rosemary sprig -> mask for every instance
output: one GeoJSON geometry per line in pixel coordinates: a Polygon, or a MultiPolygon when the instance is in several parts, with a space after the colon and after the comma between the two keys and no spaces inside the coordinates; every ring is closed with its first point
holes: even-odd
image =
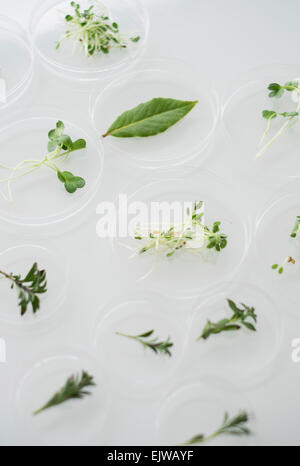
{"type": "Polygon", "coordinates": [[[146,340],[154,335],[154,329],[139,335],[130,335],[118,332],[116,332],[117,335],[132,339],[142,344],[144,348],[148,348],[152,350],[156,354],[163,354],[167,355],[171,357],[172,355],[170,349],[174,346],[169,336],[166,341],[159,341],[158,337],[153,338],[149,340],[146,340]]]}
{"type": "Polygon", "coordinates": [[[252,331],[256,331],[255,326],[250,322],[246,319],[252,319],[256,324],[257,320],[257,317],[255,313],[255,309],[253,307],[249,307],[241,303],[242,309],[238,308],[236,304],[231,300],[228,299],[227,301],[230,308],[233,312],[233,316],[229,319],[223,319],[216,323],[212,323],[211,321],[207,321],[207,322],[202,333],[197,340],[201,340],[202,339],[206,340],[212,335],[221,334],[219,333],[230,331],[238,331],[243,326],[252,331]]]}
{"type": "Polygon", "coordinates": [[[241,411],[239,414],[232,418],[231,419],[226,411],[223,421],[219,429],[209,436],[205,436],[204,434],[197,435],[181,445],[181,446],[185,446],[204,443],[222,435],[231,435],[238,436],[249,435],[252,433],[246,425],[249,421],[249,417],[246,411],[241,411]]]}
{"type": "Polygon", "coordinates": [[[81,375],[73,375],[69,378],[64,386],[41,408],[36,411],[32,414],[37,415],[44,411],[48,409],[56,406],[68,401],[72,399],[81,399],[92,394],[84,388],[97,385],[94,382],[93,377],[83,370],[81,375]]]}
{"type": "Polygon", "coordinates": [[[8,274],[0,270],[0,274],[4,278],[8,279],[11,283],[11,289],[15,288],[17,291],[19,299],[19,305],[21,309],[21,316],[23,316],[27,311],[29,305],[31,304],[34,315],[40,308],[40,299],[38,295],[46,293],[47,291],[46,270],[39,270],[37,263],[34,263],[32,267],[24,279],[21,278],[21,275],[8,274]]]}
{"type": "MultiPolygon", "coordinates": [[[[90,8],[81,11],[81,6],[72,0],[71,6],[74,10],[74,14],[69,14],[64,17],[68,28],[61,40],[57,44],[56,48],[58,51],[61,46],[62,41],[71,39],[76,43],[80,44],[86,56],[89,57],[98,54],[108,54],[112,48],[126,48],[129,42],[129,40],[135,43],[140,41],[140,37],[133,37],[129,39],[125,36],[120,34],[118,24],[115,22],[111,22],[109,17],[106,15],[97,14],[95,11],[95,5],[90,6],[90,8]]],[[[97,0],[93,1],[97,5],[97,0]]]]}
{"type": "Polygon", "coordinates": [[[218,221],[213,223],[212,228],[203,224],[203,201],[194,202],[193,212],[186,212],[191,221],[176,229],[175,226],[171,226],[167,231],[158,231],[147,232],[145,236],[140,230],[135,231],[135,239],[141,241],[146,241],[145,246],[139,250],[139,254],[144,254],[152,251],[165,253],[167,257],[171,257],[180,250],[185,249],[198,252],[204,249],[213,249],[218,252],[222,251],[227,245],[227,236],[219,232],[221,223],[218,221]]]}

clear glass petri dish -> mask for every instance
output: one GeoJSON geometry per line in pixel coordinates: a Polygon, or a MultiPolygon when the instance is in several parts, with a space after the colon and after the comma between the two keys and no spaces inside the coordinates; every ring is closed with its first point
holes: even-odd
{"type": "Polygon", "coordinates": [[[19,441],[23,444],[36,444],[47,446],[63,446],[92,445],[96,442],[101,444],[101,432],[104,426],[110,404],[109,390],[105,380],[93,358],[81,350],[64,350],[60,353],[44,354],[25,371],[17,382],[14,395],[15,420],[19,441]],[[42,407],[66,382],[71,375],[81,374],[83,370],[94,376],[96,386],[87,388],[92,394],[80,400],[71,400],[34,416],[34,412],[42,407]]]}
{"type": "Polygon", "coordinates": [[[267,110],[279,112],[291,112],[295,111],[299,102],[293,93],[287,92],[281,99],[269,98],[268,84],[276,82],[282,85],[289,81],[300,80],[300,67],[295,65],[271,65],[253,69],[236,81],[229,97],[222,108],[222,121],[230,138],[231,150],[228,155],[230,159],[228,163],[234,164],[235,168],[245,175],[262,181],[264,185],[268,182],[275,186],[281,181],[300,172],[300,163],[298,155],[297,146],[300,131],[299,124],[296,124],[278,138],[260,158],[256,157],[264,145],[270,141],[280,129],[284,122],[283,118],[279,117],[273,120],[269,132],[262,145],[260,143],[268,122],[262,117],[262,111],[267,110]]]}
{"type": "Polygon", "coordinates": [[[21,316],[17,291],[11,289],[11,283],[6,279],[1,277],[0,283],[1,295],[1,302],[6,304],[1,306],[0,315],[1,327],[11,333],[17,334],[19,336],[26,336],[39,332],[46,332],[50,330],[59,322],[63,321],[61,313],[63,304],[65,300],[69,281],[69,270],[66,261],[60,251],[40,245],[22,244],[6,250],[0,253],[0,270],[8,274],[21,275],[23,279],[36,261],[40,270],[46,270],[47,274],[47,293],[40,296],[40,309],[34,315],[30,304],[25,315],[21,316]]]}
{"type": "Polygon", "coordinates": [[[84,52],[70,40],[63,41],[60,48],[56,51],[56,45],[68,29],[68,24],[64,19],[67,14],[74,14],[74,9],[70,6],[71,1],[53,0],[46,0],[37,4],[30,21],[30,29],[35,49],[45,65],[49,67],[55,72],[67,78],[85,81],[96,80],[110,76],[134,65],[144,51],[148,39],[149,19],[143,0],[107,0],[103,2],[98,0],[84,0],[80,2],[82,9],[88,9],[92,4],[102,14],[108,15],[111,19],[119,24],[120,30],[125,36],[132,37],[140,36],[140,41],[136,43],[129,41],[127,49],[115,49],[108,54],[101,54],[90,57],[86,57],[84,52]]]}
{"type": "MultiPolygon", "coordinates": [[[[114,237],[111,242],[119,270],[123,271],[124,279],[134,281],[140,286],[148,287],[165,295],[177,298],[195,298],[221,282],[232,277],[238,272],[244,261],[250,242],[247,220],[241,215],[236,206],[237,193],[233,184],[229,185],[220,178],[208,170],[194,170],[192,175],[184,176],[178,171],[171,173],[161,173],[156,177],[152,175],[142,178],[133,186],[128,189],[128,211],[142,205],[150,212],[154,202],[158,203],[169,202],[179,202],[181,206],[185,202],[205,201],[205,223],[210,226],[216,221],[221,221],[221,231],[228,236],[228,246],[218,254],[208,250],[200,255],[191,250],[185,250],[177,251],[173,257],[169,258],[164,255],[138,254],[144,243],[135,239],[130,235],[124,238],[114,237]]],[[[135,217],[128,215],[128,225],[135,217]]]]}
{"type": "Polygon", "coordinates": [[[0,55],[0,116],[2,111],[21,97],[29,85],[31,81],[33,73],[33,54],[32,47],[26,33],[20,25],[12,19],[0,14],[0,40],[1,44],[0,55]]]}
{"type": "Polygon", "coordinates": [[[201,372],[213,375],[217,374],[221,377],[227,377],[236,385],[242,388],[254,387],[272,375],[277,362],[282,342],[283,324],[282,315],[273,299],[258,287],[243,283],[230,282],[222,285],[221,289],[211,293],[210,297],[199,299],[194,311],[194,315],[191,321],[188,341],[189,345],[186,356],[191,366],[195,367],[198,361],[202,361],[201,372]],[[207,322],[217,322],[225,318],[230,318],[233,314],[228,305],[227,299],[233,300],[237,305],[243,303],[250,307],[254,307],[257,315],[256,333],[242,327],[240,331],[222,333],[218,335],[212,335],[206,340],[198,340],[207,322]]]}
{"type": "MultiPolygon", "coordinates": [[[[222,423],[226,411],[232,417],[236,415],[241,411],[245,411],[250,415],[249,429],[253,428],[252,408],[244,394],[238,391],[239,390],[225,379],[205,377],[204,378],[192,381],[189,384],[180,386],[167,397],[162,403],[156,424],[157,445],[179,446],[197,435],[209,435],[216,431],[222,423]]],[[[220,436],[202,445],[215,446],[249,446],[255,443],[255,436],[220,436]]]]}
{"type": "Polygon", "coordinates": [[[291,313],[299,317],[300,292],[299,288],[300,270],[300,243],[299,238],[291,239],[291,234],[296,222],[296,218],[300,213],[299,189],[300,181],[290,184],[267,204],[264,209],[258,216],[256,222],[256,236],[255,242],[257,259],[268,281],[279,296],[284,296],[286,300],[290,301],[292,305],[286,306],[286,312],[291,313]],[[272,264],[277,264],[281,265],[287,257],[292,257],[296,262],[295,264],[289,263],[284,266],[284,273],[280,275],[277,271],[272,269],[272,264]]]}
{"type": "MultiPolygon", "coordinates": [[[[86,180],[86,186],[82,189],[78,189],[73,195],[67,192],[54,171],[44,166],[23,177],[13,180],[11,184],[13,202],[7,201],[8,193],[7,178],[11,176],[11,171],[0,167],[1,179],[0,188],[5,197],[0,196],[0,220],[6,223],[27,227],[48,226],[65,222],[86,207],[95,194],[101,179],[103,167],[103,159],[102,146],[83,130],[72,123],[64,120],[65,131],[73,140],[84,138],[87,142],[86,149],[71,153],[70,158],[58,166],[62,170],[71,172],[82,177],[86,180]]],[[[0,140],[2,147],[0,161],[1,166],[15,167],[26,159],[43,160],[47,153],[48,133],[51,128],[55,128],[56,123],[59,118],[47,117],[38,117],[21,120],[1,129],[0,140]]]]}
{"type": "Polygon", "coordinates": [[[160,295],[150,292],[135,292],[113,300],[104,308],[100,310],[93,331],[94,350],[101,366],[108,375],[113,389],[122,396],[132,399],[154,399],[160,396],[175,373],[183,356],[185,345],[187,326],[184,321],[180,319],[176,313],[176,304],[160,295]],[[145,333],[155,328],[153,338],[158,337],[160,341],[165,341],[169,336],[174,345],[171,349],[172,358],[165,354],[156,354],[148,348],[144,348],[140,343],[117,333],[118,332],[128,335],[139,335],[145,333]]]}
{"type": "Polygon", "coordinates": [[[194,158],[202,162],[208,155],[207,147],[212,138],[218,122],[218,104],[217,99],[209,84],[201,82],[201,78],[195,69],[188,64],[176,60],[162,59],[144,60],[138,64],[132,72],[123,74],[105,88],[101,87],[94,90],[90,98],[91,117],[94,128],[98,135],[104,134],[116,118],[125,111],[133,108],[142,102],[146,102],[156,97],[162,97],[193,101],[198,100],[199,102],[187,116],[164,133],[149,138],[121,138],[107,137],[104,141],[105,147],[111,150],[113,157],[120,156],[120,161],[151,169],[180,165],[194,158]]]}

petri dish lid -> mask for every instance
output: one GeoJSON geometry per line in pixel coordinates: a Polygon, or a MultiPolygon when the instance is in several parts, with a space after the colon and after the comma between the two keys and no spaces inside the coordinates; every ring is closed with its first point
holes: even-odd
{"type": "Polygon", "coordinates": [[[82,176],[86,182],[84,189],[79,189],[73,194],[69,194],[58,180],[55,172],[47,167],[42,167],[22,177],[13,180],[11,185],[13,197],[13,202],[7,202],[8,187],[6,181],[10,177],[12,172],[3,167],[15,167],[23,161],[29,159],[43,160],[47,153],[48,131],[55,126],[60,117],[44,116],[30,118],[14,122],[14,123],[0,130],[0,139],[2,146],[0,162],[1,162],[0,188],[6,199],[1,196],[0,201],[0,219],[7,224],[12,224],[27,227],[47,226],[67,221],[85,208],[95,195],[101,179],[103,166],[103,155],[101,145],[95,141],[93,137],[77,126],[64,119],[65,131],[73,141],[83,137],[87,142],[87,148],[71,153],[70,158],[58,166],[61,171],[70,171],[76,176],[82,176]]]}
{"type": "Polygon", "coordinates": [[[31,81],[33,70],[33,52],[29,41],[23,28],[16,22],[12,19],[0,14],[0,40],[1,44],[0,53],[0,112],[12,103],[19,99],[25,91],[31,81]]]}
{"type": "Polygon", "coordinates": [[[74,11],[71,5],[71,0],[66,1],[56,0],[47,0],[38,3],[31,18],[30,28],[35,49],[45,64],[54,71],[68,78],[79,80],[97,80],[134,65],[144,51],[148,39],[149,21],[147,11],[142,0],[107,0],[103,3],[98,0],[84,0],[80,2],[81,9],[87,9],[93,4],[101,14],[107,14],[111,20],[118,23],[122,34],[129,38],[140,36],[140,41],[136,43],[131,42],[126,49],[115,49],[108,54],[96,55],[92,57],[86,57],[83,51],[67,39],[62,43],[60,49],[56,51],[56,45],[68,28],[64,18],[68,14],[72,14],[74,11]]]}
{"type": "Polygon", "coordinates": [[[105,146],[112,151],[113,156],[120,155],[123,164],[129,161],[135,165],[149,169],[180,165],[194,158],[202,162],[208,155],[206,149],[215,131],[218,119],[218,105],[216,97],[208,84],[203,82],[195,69],[188,64],[177,60],[161,59],[144,60],[138,64],[132,72],[123,74],[105,88],[96,88],[92,94],[90,104],[92,123],[97,134],[104,134],[119,115],[143,102],[160,97],[199,102],[188,115],[164,133],[149,138],[120,138],[108,137],[104,139],[105,146]]]}

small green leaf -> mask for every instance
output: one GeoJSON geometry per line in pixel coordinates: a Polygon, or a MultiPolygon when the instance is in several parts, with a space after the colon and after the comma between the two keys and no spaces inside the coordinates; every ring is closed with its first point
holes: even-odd
{"type": "Polygon", "coordinates": [[[82,189],[85,185],[86,183],[84,179],[80,177],[74,177],[74,182],[76,183],[77,189],[82,189]]]}
{"type": "Polygon", "coordinates": [[[78,139],[78,140],[73,142],[72,145],[72,151],[80,150],[86,148],[86,141],[83,139],[78,139]]]}
{"type": "Polygon", "coordinates": [[[274,111],[264,110],[262,113],[263,118],[268,119],[266,120],[271,120],[276,118],[277,117],[277,113],[274,111]]]}
{"type": "Polygon", "coordinates": [[[138,37],[131,38],[131,41],[135,43],[139,42],[140,40],[140,36],[136,36],[138,37]]]}
{"type": "Polygon", "coordinates": [[[166,98],[154,98],[153,100],[143,103],[132,109],[121,114],[117,119],[110,127],[107,132],[103,137],[112,136],[121,138],[140,137],[150,137],[164,132],[183,118],[193,109],[198,102],[196,101],[183,101],[166,98]]]}
{"type": "Polygon", "coordinates": [[[65,189],[66,189],[68,193],[72,194],[76,192],[77,188],[76,182],[75,184],[73,181],[66,181],[65,184],[65,189]]]}

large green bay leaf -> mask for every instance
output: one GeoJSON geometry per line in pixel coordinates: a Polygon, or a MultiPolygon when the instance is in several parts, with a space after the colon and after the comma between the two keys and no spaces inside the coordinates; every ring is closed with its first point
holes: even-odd
{"type": "Polygon", "coordinates": [[[143,103],[132,109],[121,114],[102,137],[111,136],[122,138],[137,137],[148,137],[156,135],[166,131],[169,128],[174,125],[190,112],[198,102],[196,101],[184,101],[167,98],[154,98],[153,100],[143,103]]]}

